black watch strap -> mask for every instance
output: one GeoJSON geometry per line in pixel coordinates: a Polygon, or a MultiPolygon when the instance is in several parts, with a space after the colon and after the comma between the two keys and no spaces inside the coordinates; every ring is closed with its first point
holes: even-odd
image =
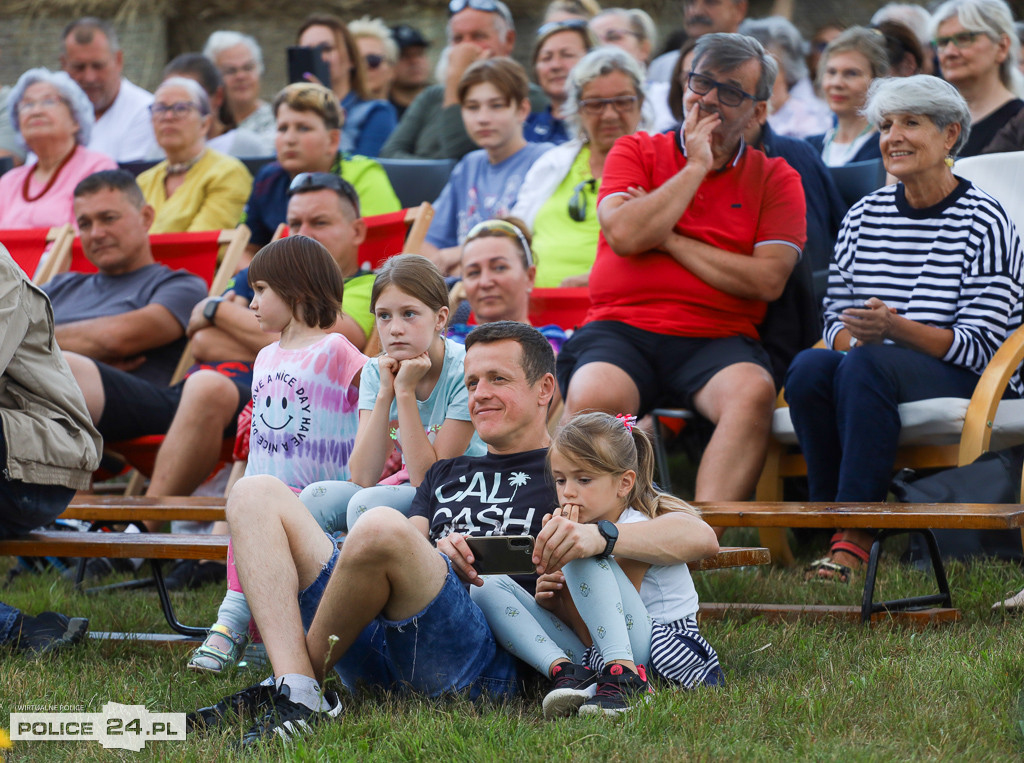
{"type": "Polygon", "coordinates": [[[604,551],[599,555],[605,557],[610,556],[613,552],[614,547],[619,535],[618,529],[615,524],[608,520],[600,520],[597,524],[599,532],[606,541],[606,545],[604,551]]]}
{"type": "Polygon", "coordinates": [[[203,317],[212,324],[214,324],[217,310],[224,299],[223,297],[214,297],[208,301],[203,310],[203,317]]]}

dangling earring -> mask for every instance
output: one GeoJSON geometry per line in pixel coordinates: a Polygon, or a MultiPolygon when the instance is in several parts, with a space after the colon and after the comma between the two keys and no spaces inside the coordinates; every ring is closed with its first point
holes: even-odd
{"type": "Polygon", "coordinates": [[[948,168],[953,168],[955,160],[951,155],[947,155],[944,160],[945,163],[948,168]]]}

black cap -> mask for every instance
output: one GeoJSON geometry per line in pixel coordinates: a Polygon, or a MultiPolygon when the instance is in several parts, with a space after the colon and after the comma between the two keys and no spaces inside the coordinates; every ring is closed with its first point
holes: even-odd
{"type": "Polygon", "coordinates": [[[407,24],[399,24],[391,27],[392,36],[401,51],[411,47],[421,46],[426,47],[430,45],[429,41],[425,38],[419,30],[407,24]]]}

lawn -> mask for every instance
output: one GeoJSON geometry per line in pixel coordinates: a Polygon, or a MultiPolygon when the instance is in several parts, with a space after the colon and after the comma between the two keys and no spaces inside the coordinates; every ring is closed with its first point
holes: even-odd
{"type": "MultiPolygon", "coordinates": [[[[460,699],[434,702],[398,697],[349,697],[342,719],[291,748],[271,745],[248,760],[352,760],[497,761],[592,760],[667,761],[695,759],[756,760],[1020,760],[1024,755],[1024,628],[1019,620],[990,612],[990,603],[1024,587],[1024,575],[1016,565],[981,562],[948,567],[954,602],[964,614],[960,623],[917,631],[887,623],[870,628],[844,623],[767,623],[763,619],[738,617],[705,624],[703,633],[718,649],[728,682],[722,690],[663,691],[619,722],[573,719],[545,723],[540,716],[538,694],[506,705],[474,705],[460,699]]],[[[144,705],[152,712],[188,711],[263,678],[257,670],[241,670],[221,678],[185,672],[187,649],[94,640],[74,650],[33,663],[10,653],[0,654],[0,728],[7,728],[9,713],[26,704],[77,705],[84,712],[99,712],[107,701],[144,705]]],[[[91,617],[91,629],[167,631],[154,593],[134,591],[85,597],[55,574],[20,576],[0,593],[1,599],[32,613],[50,609],[91,617]]],[[[183,741],[151,742],[140,752],[103,749],[98,742],[22,742],[0,752],[9,761],[240,760],[231,746],[241,726],[224,732],[183,741]]],[[[764,568],[701,573],[695,577],[702,601],[764,601],[859,604],[859,589],[802,583],[799,570],[764,568]]],[[[880,592],[888,598],[930,591],[926,575],[896,562],[896,551],[885,557],[879,580],[880,592]]],[[[222,590],[212,584],[198,592],[173,594],[182,621],[206,625],[212,620],[222,590]]],[[[752,544],[757,537],[749,531],[731,531],[724,542],[752,544]]],[[[0,559],[0,573],[5,573],[11,560],[0,559]]]]}

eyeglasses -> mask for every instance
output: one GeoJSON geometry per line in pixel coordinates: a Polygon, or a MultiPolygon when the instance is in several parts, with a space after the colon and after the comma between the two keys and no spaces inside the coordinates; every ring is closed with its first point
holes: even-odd
{"type": "Polygon", "coordinates": [[[599,35],[600,41],[606,44],[615,44],[623,41],[628,36],[632,36],[641,39],[641,35],[631,30],[625,29],[610,29],[599,35]]]}
{"type": "Polygon", "coordinates": [[[200,107],[196,103],[188,102],[177,102],[172,104],[158,103],[153,103],[148,107],[152,117],[158,119],[170,115],[176,118],[183,118],[193,110],[200,112],[200,107]]]}
{"type": "Polygon", "coordinates": [[[527,267],[531,267],[534,263],[532,251],[529,244],[520,228],[512,223],[499,219],[490,219],[477,224],[468,233],[463,242],[463,246],[487,233],[495,233],[512,240],[518,242],[524,254],[527,267]]]}
{"type": "Polygon", "coordinates": [[[693,92],[699,95],[707,95],[713,89],[717,89],[717,97],[719,102],[725,106],[734,107],[740,106],[746,98],[756,102],[762,100],[736,87],[718,82],[702,74],[691,72],[688,75],[688,88],[693,92]]]}
{"type": "Polygon", "coordinates": [[[358,194],[354,187],[349,182],[335,174],[327,172],[303,172],[295,176],[288,188],[288,196],[319,190],[331,190],[350,202],[353,206],[357,217],[360,213],[360,206],[358,194]]]}
{"type": "Polygon", "coordinates": [[[952,42],[957,49],[961,49],[966,48],[972,45],[978,37],[984,33],[971,31],[964,31],[953,35],[936,37],[933,41],[933,44],[937,50],[941,50],[945,48],[952,42]]]}
{"type": "Polygon", "coordinates": [[[220,70],[223,77],[228,78],[243,73],[250,74],[257,71],[258,65],[256,61],[250,61],[238,67],[225,67],[220,70]]]}
{"type": "Polygon", "coordinates": [[[577,222],[584,222],[586,219],[588,203],[585,189],[589,186],[591,194],[596,193],[596,179],[590,178],[579,183],[574,187],[572,196],[568,203],[568,213],[571,219],[577,222]]]}
{"type": "Polygon", "coordinates": [[[62,103],[66,103],[61,98],[53,96],[47,96],[37,100],[22,99],[17,105],[18,111],[27,111],[34,108],[50,109],[62,103]]]}
{"type": "Polygon", "coordinates": [[[385,58],[383,56],[376,54],[368,54],[363,57],[366,65],[369,70],[375,70],[381,66],[385,62],[385,58]]]}
{"type": "Polygon", "coordinates": [[[579,101],[579,106],[580,110],[590,115],[595,116],[602,114],[606,106],[611,105],[616,113],[620,114],[625,114],[635,109],[639,99],[637,95],[631,96],[621,96],[610,98],[587,99],[579,101]]]}
{"type": "Polygon", "coordinates": [[[588,28],[588,22],[584,19],[565,19],[567,20],[549,22],[544,24],[537,30],[536,39],[540,39],[547,35],[557,31],[568,30],[583,30],[588,28]]]}

